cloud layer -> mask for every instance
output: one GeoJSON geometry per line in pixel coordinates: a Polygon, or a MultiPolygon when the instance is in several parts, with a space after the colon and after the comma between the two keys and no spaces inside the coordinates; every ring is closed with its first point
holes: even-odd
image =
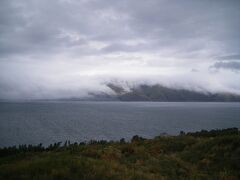
{"type": "Polygon", "coordinates": [[[194,0],[175,0],[171,1],[163,0],[124,0],[120,1],[108,0],[54,0],[50,1],[44,0],[21,1],[15,0],[1,0],[0,5],[0,98],[51,98],[81,96],[86,96],[88,91],[110,91],[104,86],[105,82],[114,80],[128,82],[133,84],[144,83],[160,83],[164,85],[195,89],[201,89],[216,92],[232,92],[240,94],[240,76],[239,72],[240,48],[240,1],[236,0],[229,1],[225,0],[200,1],[194,0]]]}

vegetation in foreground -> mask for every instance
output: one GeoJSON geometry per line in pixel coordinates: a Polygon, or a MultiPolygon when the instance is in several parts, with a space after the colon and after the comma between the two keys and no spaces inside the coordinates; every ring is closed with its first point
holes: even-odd
{"type": "Polygon", "coordinates": [[[0,179],[234,179],[240,179],[240,134],[237,128],[231,128],[229,129],[204,131],[193,133],[186,133],[182,132],[177,136],[160,136],[153,139],[145,139],[135,135],[130,142],[125,142],[123,138],[119,142],[91,141],[87,143],[74,143],[72,144],[68,141],[62,144],[56,143],[45,148],[40,144],[37,146],[27,145],[22,145],[15,147],[4,148],[0,149],[0,179]]]}

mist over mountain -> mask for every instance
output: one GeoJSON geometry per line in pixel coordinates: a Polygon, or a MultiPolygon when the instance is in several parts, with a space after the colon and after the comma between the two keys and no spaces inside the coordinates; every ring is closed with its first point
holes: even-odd
{"type": "MultiPolygon", "coordinates": [[[[163,0],[123,0],[119,1],[111,0],[34,0],[30,1],[8,0],[0,0],[0,99],[46,99],[73,98],[86,98],[91,97],[91,93],[97,94],[101,92],[112,96],[115,91],[123,96],[116,87],[109,88],[106,84],[114,79],[128,82],[134,86],[147,85],[155,93],[156,89],[163,91],[171,91],[155,87],[156,84],[175,89],[183,89],[200,92],[240,94],[240,8],[240,0],[214,0],[208,1],[186,0],[182,1],[178,0],[167,1],[163,0]]],[[[136,89],[129,89],[145,99],[152,98],[167,98],[159,95],[155,96],[143,93],[150,90],[143,86],[136,89]]]]}
{"type": "MultiPolygon", "coordinates": [[[[231,93],[211,93],[213,92],[191,90],[180,88],[171,88],[163,86],[159,84],[151,85],[141,84],[136,86],[124,87],[119,84],[107,83],[106,86],[114,92],[109,94],[102,92],[89,93],[90,97],[84,100],[89,100],[112,101],[146,101],[169,102],[198,102],[240,102],[240,95],[235,94],[231,93]]],[[[81,100],[76,98],[75,100],[81,100]]]]}

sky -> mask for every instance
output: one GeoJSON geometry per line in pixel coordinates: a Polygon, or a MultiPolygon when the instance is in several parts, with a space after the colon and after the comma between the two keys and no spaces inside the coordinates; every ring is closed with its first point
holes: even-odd
{"type": "Polygon", "coordinates": [[[168,87],[179,88],[208,92],[223,92],[240,94],[240,0],[234,0],[121,0],[30,0],[0,0],[0,99],[31,99],[81,97],[87,96],[89,92],[104,92],[111,93],[110,89],[106,87],[106,83],[111,82],[118,83],[124,86],[136,86],[140,84],[161,84],[168,87]]]}

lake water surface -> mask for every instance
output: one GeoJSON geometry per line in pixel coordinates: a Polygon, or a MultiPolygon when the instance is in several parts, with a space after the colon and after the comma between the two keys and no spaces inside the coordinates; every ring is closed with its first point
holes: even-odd
{"type": "Polygon", "coordinates": [[[236,127],[240,128],[240,103],[232,103],[178,102],[93,102],[50,101],[46,102],[0,102],[0,147],[21,144],[35,144],[42,143],[46,145],[55,142],[69,140],[78,142],[93,139],[118,140],[121,138],[130,139],[132,136],[137,134],[144,137],[149,138],[159,135],[162,133],[177,134],[181,131],[195,131],[203,129],[210,129],[236,127]]]}

